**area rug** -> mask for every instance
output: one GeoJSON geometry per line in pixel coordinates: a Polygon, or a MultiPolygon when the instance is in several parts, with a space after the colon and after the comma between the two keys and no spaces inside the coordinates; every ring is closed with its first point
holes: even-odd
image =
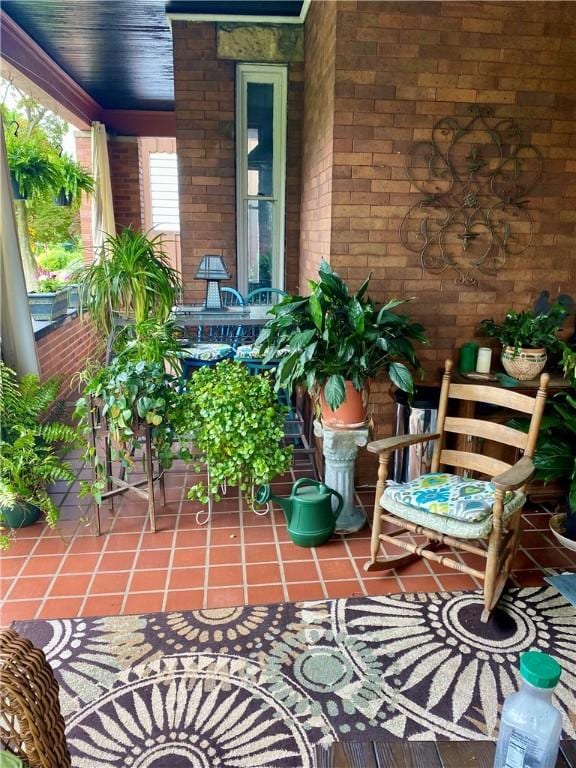
{"type": "Polygon", "coordinates": [[[553,654],[564,669],[554,702],[563,713],[565,737],[576,737],[576,724],[569,714],[576,712],[576,610],[553,587],[543,587],[511,591],[488,625],[479,623],[482,601],[479,593],[410,594],[134,616],[16,622],[16,629],[44,649],[60,683],[62,709],[67,725],[67,736],[74,768],[281,768],[312,768],[315,745],[347,740],[464,740],[493,739],[496,733],[500,707],[505,695],[518,687],[517,656],[530,648],[553,654]]]}

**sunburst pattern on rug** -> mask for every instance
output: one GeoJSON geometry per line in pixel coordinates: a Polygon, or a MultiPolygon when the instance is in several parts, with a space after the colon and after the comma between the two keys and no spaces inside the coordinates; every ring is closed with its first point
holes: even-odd
{"type": "Polygon", "coordinates": [[[61,685],[61,700],[74,767],[83,768],[233,768],[306,768],[313,765],[314,746],[338,740],[437,739],[469,740],[495,738],[501,701],[518,685],[517,663],[519,654],[532,648],[553,654],[564,668],[555,703],[563,713],[565,736],[576,737],[576,724],[569,716],[576,711],[576,611],[554,588],[545,587],[511,592],[488,625],[479,623],[482,602],[479,593],[411,594],[111,618],[17,622],[16,629],[44,649],[61,685]]]}

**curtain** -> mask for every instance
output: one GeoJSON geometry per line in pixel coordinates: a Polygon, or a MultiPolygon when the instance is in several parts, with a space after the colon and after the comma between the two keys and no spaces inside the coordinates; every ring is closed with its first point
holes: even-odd
{"type": "Polygon", "coordinates": [[[3,122],[0,114],[0,203],[1,207],[0,234],[0,271],[1,305],[0,315],[1,325],[1,353],[5,362],[20,375],[31,373],[40,375],[33,327],[28,305],[28,299],[18,239],[12,199],[12,192],[4,139],[3,122]]]}
{"type": "Polygon", "coordinates": [[[106,235],[114,236],[116,235],[111,183],[107,138],[105,125],[99,122],[92,122],[92,166],[95,183],[95,190],[92,201],[92,232],[95,255],[98,256],[106,235]]]}

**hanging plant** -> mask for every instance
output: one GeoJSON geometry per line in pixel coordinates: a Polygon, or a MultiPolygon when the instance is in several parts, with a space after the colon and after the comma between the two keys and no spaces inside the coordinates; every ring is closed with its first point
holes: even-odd
{"type": "Polygon", "coordinates": [[[60,189],[53,201],[58,205],[63,206],[70,206],[74,200],[79,200],[82,192],[92,193],[94,190],[94,178],[76,162],[66,155],[63,155],[58,158],[57,167],[57,172],[58,176],[56,189],[60,189]]]}
{"type": "Polygon", "coordinates": [[[50,148],[41,144],[35,138],[16,136],[6,131],[6,149],[8,164],[13,180],[13,189],[16,184],[20,199],[28,199],[41,194],[48,189],[55,189],[59,180],[59,172],[54,152],[51,153],[50,148]]]}

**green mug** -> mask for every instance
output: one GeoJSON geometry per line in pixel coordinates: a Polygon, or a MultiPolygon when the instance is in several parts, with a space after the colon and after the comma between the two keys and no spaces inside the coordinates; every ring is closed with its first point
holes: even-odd
{"type": "Polygon", "coordinates": [[[470,373],[475,371],[477,355],[480,346],[472,341],[461,346],[459,353],[459,372],[462,374],[470,373]]]}

